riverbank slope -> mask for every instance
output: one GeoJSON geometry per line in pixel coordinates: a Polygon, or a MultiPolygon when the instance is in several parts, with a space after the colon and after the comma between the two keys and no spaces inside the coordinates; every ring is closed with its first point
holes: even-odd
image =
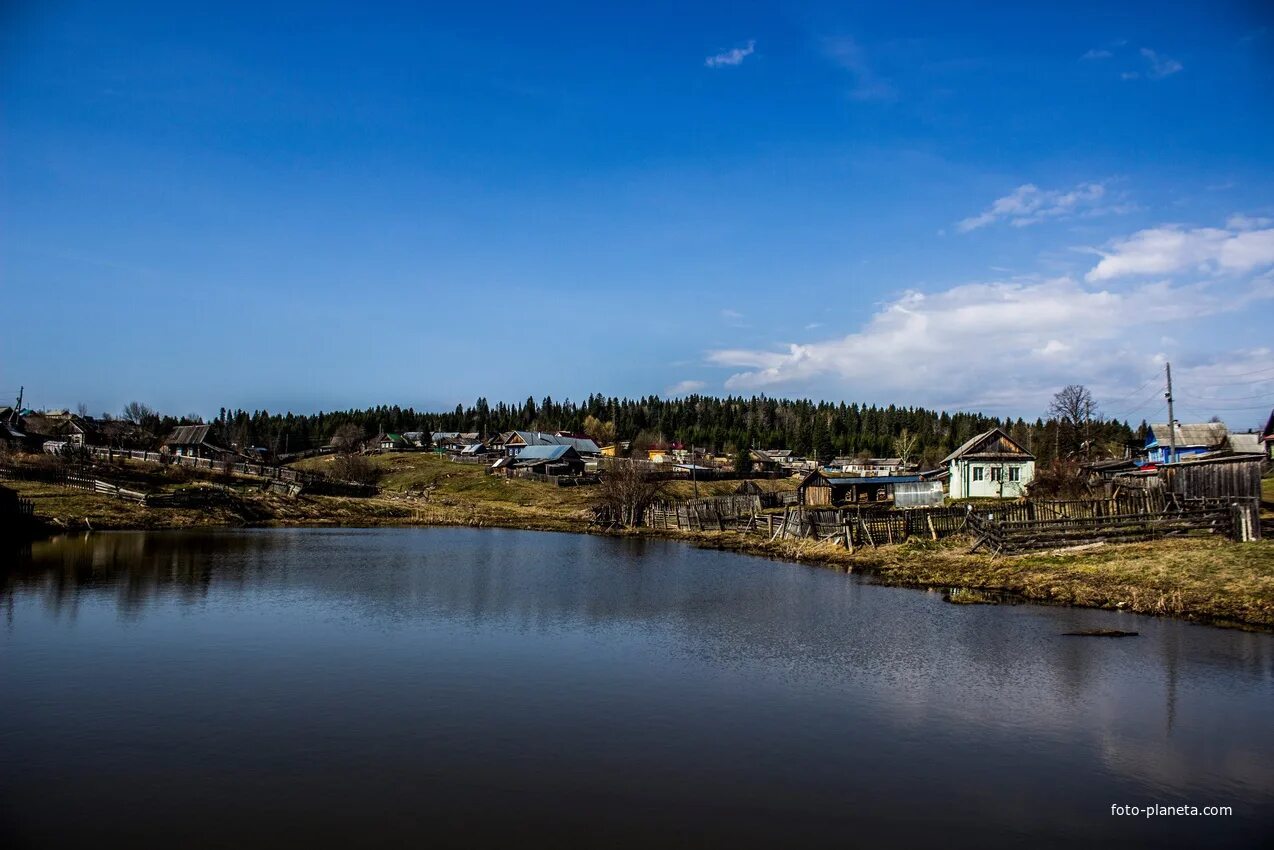
{"type": "MultiPolygon", "coordinates": [[[[681,539],[693,544],[869,574],[884,583],[927,588],[966,588],[1039,602],[1117,609],[1249,627],[1274,628],[1274,541],[1240,544],[1210,537],[1103,546],[1087,550],[998,557],[967,553],[968,541],[959,538],[937,542],[915,540],[899,545],[860,549],[852,554],[831,544],[808,541],[776,541],[728,532],[670,532],[643,530],[625,533],[681,539]]],[[[590,531],[590,488],[558,488],[547,484],[485,475],[481,466],[462,464],[423,454],[386,454],[372,459],[381,471],[381,494],[368,498],[305,495],[293,497],[264,493],[254,486],[227,481],[222,501],[204,508],[148,507],[97,493],[38,482],[9,482],[25,497],[35,502],[37,512],[64,530],[150,529],[255,525],[334,526],[466,525],[572,532],[590,531]]],[[[701,496],[731,491],[735,483],[699,484],[701,496]]],[[[321,470],[328,459],[314,457],[300,466],[321,470]]],[[[202,485],[190,482],[170,484],[152,482],[163,489],[202,485]]],[[[688,484],[678,483],[676,496],[689,496],[688,484]]]]}

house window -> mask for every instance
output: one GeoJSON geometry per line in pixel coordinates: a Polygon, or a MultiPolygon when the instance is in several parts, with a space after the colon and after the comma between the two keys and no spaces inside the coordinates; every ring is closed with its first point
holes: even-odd
{"type": "Polygon", "coordinates": [[[1009,468],[1009,480],[1015,482],[1020,481],[1021,475],[1021,468],[1016,466],[1009,468]]]}
{"type": "Polygon", "coordinates": [[[979,481],[983,480],[984,467],[976,466],[972,468],[972,481],[979,481]]]}
{"type": "Polygon", "coordinates": [[[990,480],[993,482],[1001,481],[1002,477],[1002,469],[999,467],[990,467],[990,480]]]}

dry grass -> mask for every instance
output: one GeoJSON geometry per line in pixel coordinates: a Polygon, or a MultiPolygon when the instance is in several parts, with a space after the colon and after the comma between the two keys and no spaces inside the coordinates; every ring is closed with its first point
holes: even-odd
{"type": "Polygon", "coordinates": [[[907,586],[1004,591],[1034,601],[1123,610],[1230,624],[1274,628],[1274,539],[1240,545],[1219,537],[1174,539],[1154,542],[1103,546],[1081,552],[1011,556],[968,555],[968,540],[914,541],[901,545],[862,549],[853,554],[830,543],[770,541],[728,533],[683,535],[693,542],[709,546],[869,573],[884,583],[907,586]]]}

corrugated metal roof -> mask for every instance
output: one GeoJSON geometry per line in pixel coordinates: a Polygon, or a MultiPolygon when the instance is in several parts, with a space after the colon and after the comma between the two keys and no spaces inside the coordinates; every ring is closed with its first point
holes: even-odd
{"type": "MultiPolygon", "coordinates": [[[[1175,427],[1175,442],[1178,449],[1185,447],[1219,447],[1224,443],[1228,434],[1228,430],[1224,423],[1216,422],[1188,424],[1177,423],[1175,427]]],[[[1146,448],[1171,445],[1167,423],[1151,424],[1146,448]]]]}
{"type": "Polygon", "coordinates": [[[568,445],[533,445],[521,450],[516,457],[518,461],[529,460],[558,460],[572,451],[572,447],[568,445]]]}
{"type": "Polygon", "coordinates": [[[581,438],[569,437],[543,432],[516,431],[511,433],[518,435],[527,446],[537,446],[558,445],[571,446],[578,452],[582,454],[599,454],[601,449],[591,438],[581,438]]]}

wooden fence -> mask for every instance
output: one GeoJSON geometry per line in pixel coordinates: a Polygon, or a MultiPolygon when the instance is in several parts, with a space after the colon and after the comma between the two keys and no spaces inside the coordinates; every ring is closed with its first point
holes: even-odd
{"type": "Polygon", "coordinates": [[[116,459],[130,459],[150,463],[170,465],[224,474],[230,474],[262,480],[285,482],[296,487],[272,488],[282,492],[299,493],[301,488],[310,492],[332,495],[367,496],[377,494],[378,488],[373,485],[363,484],[330,478],[320,473],[308,472],[291,468],[244,462],[235,462],[169,454],[151,451],[117,449],[100,447],[84,447],[92,457],[110,462],[116,459]]]}
{"type": "Polygon", "coordinates": [[[761,497],[753,495],[733,495],[721,497],[669,503],[665,502],[656,503],[647,509],[645,519],[647,525],[654,528],[696,530],[737,530],[740,518],[745,520],[744,525],[750,525],[753,517],[762,510],[761,497]]]}
{"type": "Polygon", "coordinates": [[[1000,520],[970,512],[968,523],[976,538],[972,551],[984,548],[996,552],[1016,552],[1110,542],[1135,542],[1198,533],[1226,535],[1241,541],[1259,539],[1259,521],[1254,527],[1249,520],[1248,506],[1235,500],[1215,499],[1197,499],[1183,505],[1172,505],[1166,510],[1065,517],[1043,520],[1000,520]]]}
{"type": "Polygon", "coordinates": [[[1240,500],[1207,500],[1138,493],[1109,499],[1044,501],[895,509],[872,506],[833,508],[786,506],[782,512],[764,511],[759,496],[739,496],[655,504],[646,511],[645,524],[653,528],[698,531],[736,531],[764,535],[769,539],[808,538],[834,542],[849,548],[900,543],[914,537],[936,540],[968,531],[984,541],[973,548],[988,546],[998,552],[1077,545],[1102,539],[1117,541],[1146,539],[1197,531],[1228,534],[1241,541],[1260,538],[1259,506],[1240,500]]]}

